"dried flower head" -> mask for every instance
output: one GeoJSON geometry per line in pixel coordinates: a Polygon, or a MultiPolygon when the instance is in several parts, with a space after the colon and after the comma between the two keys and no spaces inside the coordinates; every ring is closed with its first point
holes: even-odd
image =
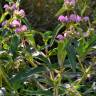
{"type": "Polygon", "coordinates": [[[14,15],[17,16],[24,18],[25,17],[25,13],[23,9],[19,10],[15,10],[14,12],[14,15]]]}
{"type": "Polygon", "coordinates": [[[64,4],[66,5],[75,6],[76,2],[76,0],[64,0],[64,4]]]}

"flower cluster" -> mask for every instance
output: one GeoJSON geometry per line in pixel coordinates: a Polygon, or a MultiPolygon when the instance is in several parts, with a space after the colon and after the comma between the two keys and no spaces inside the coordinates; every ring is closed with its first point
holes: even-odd
{"type": "Polygon", "coordinates": [[[27,26],[25,25],[23,25],[21,26],[17,28],[16,28],[15,32],[18,32],[16,33],[21,32],[27,31],[27,26]]]}
{"type": "Polygon", "coordinates": [[[24,18],[25,17],[25,13],[23,9],[19,10],[15,10],[14,12],[14,16],[18,16],[24,18]]]}
{"type": "Polygon", "coordinates": [[[64,4],[67,5],[71,6],[75,6],[76,2],[76,0],[64,0],[64,4]]]}
{"type": "Polygon", "coordinates": [[[24,18],[25,17],[25,13],[23,9],[20,10],[19,8],[19,4],[17,3],[11,3],[13,4],[8,4],[10,5],[6,4],[4,5],[5,11],[12,11],[8,13],[10,14],[11,12],[11,18],[8,20],[6,20],[2,22],[2,26],[7,26],[11,28],[11,29],[15,29],[13,30],[18,33],[18,32],[22,32],[27,31],[27,26],[26,25],[22,25],[21,22],[21,18],[24,18]]]}
{"type": "Polygon", "coordinates": [[[25,17],[25,13],[23,9],[19,10],[19,4],[17,3],[11,3],[13,4],[8,4],[10,5],[6,4],[4,6],[5,11],[13,11],[13,15],[16,16],[18,16],[24,18],[25,17]]]}
{"type": "Polygon", "coordinates": [[[82,17],[78,15],[74,14],[69,15],[71,16],[64,16],[62,15],[58,17],[58,21],[62,22],[62,23],[75,22],[77,23],[83,20],[83,21],[87,22],[89,19],[89,17],[88,16],[82,17]]]}
{"type": "Polygon", "coordinates": [[[27,26],[26,25],[22,25],[20,21],[18,20],[13,20],[10,25],[11,28],[15,28],[15,32],[18,32],[16,33],[21,32],[27,31],[27,26]]]}
{"type": "Polygon", "coordinates": [[[10,11],[18,9],[18,5],[17,7],[16,3],[12,4],[8,4],[10,5],[6,4],[5,3],[4,8],[6,11],[10,11]]]}
{"type": "Polygon", "coordinates": [[[65,39],[66,38],[71,38],[78,37],[80,35],[75,29],[73,25],[69,25],[71,26],[62,33],[63,34],[58,34],[56,38],[56,39],[60,40],[60,41],[65,39]]]}

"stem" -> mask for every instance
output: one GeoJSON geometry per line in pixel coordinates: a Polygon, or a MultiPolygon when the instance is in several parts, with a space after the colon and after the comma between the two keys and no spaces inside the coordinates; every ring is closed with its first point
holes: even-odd
{"type": "Polygon", "coordinates": [[[45,40],[45,48],[46,56],[48,52],[47,43],[45,40]]]}
{"type": "Polygon", "coordinates": [[[0,87],[2,87],[2,78],[1,67],[0,70],[0,87]]]}
{"type": "Polygon", "coordinates": [[[78,56],[78,59],[82,72],[85,73],[85,69],[82,63],[81,62],[81,61],[78,56]]]}
{"type": "Polygon", "coordinates": [[[58,92],[59,94],[58,89],[58,85],[61,83],[59,82],[58,84],[57,80],[58,82],[58,78],[56,79],[55,80],[54,73],[52,70],[50,73],[50,79],[52,80],[53,84],[53,96],[58,96],[58,92]]]}
{"type": "Polygon", "coordinates": [[[90,65],[86,70],[84,74],[78,83],[79,84],[84,80],[86,79],[87,75],[87,73],[88,75],[93,65],[90,65]]]}
{"type": "Polygon", "coordinates": [[[0,19],[0,23],[4,21],[5,17],[9,14],[9,12],[5,12],[1,17],[0,19]]]}
{"type": "Polygon", "coordinates": [[[54,89],[53,96],[58,96],[58,86],[54,86],[54,89]]]}

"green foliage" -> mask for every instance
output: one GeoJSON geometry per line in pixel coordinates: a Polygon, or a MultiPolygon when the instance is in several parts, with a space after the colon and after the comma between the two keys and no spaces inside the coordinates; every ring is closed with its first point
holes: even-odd
{"type": "MultiPolygon", "coordinates": [[[[51,30],[44,31],[44,29],[42,33],[40,30],[35,30],[36,26],[35,29],[29,22],[26,17],[24,18],[18,18],[18,16],[14,16],[14,14],[12,10],[10,11],[5,11],[0,18],[0,24],[2,24],[4,20],[5,21],[7,16],[10,15],[10,16],[6,25],[0,27],[0,89],[1,92],[3,87],[6,89],[5,96],[35,96],[33,95],[40,96],[95,96],[96,94],[96,77],[96,72],[95,68],[96,64],[95,65],[96,59],[96,29],[94,25],[95,20],[90,18],[86,23],[82,20],[83,21],[74,23],[75,22],[68,22],[66,23],[62,22],[56,26],[56,27],[51,30]],[[19,20],[21,24],[23,24],[27,25],[28,29],[26,31],[22,32],[16,32],[16,27],[12,28],[10,25],[14,19],[15,19],[19,20]],[[61,39],[56,37],[60,35],[65,38],[61,39]]],[[[54,16],[58,16],[63,14],[66,15],[70,15],[71,13],[75,13],[85,17],[88,13],[88,9],[90,4],[90,0],[79,0],[74,7],[70,6],[66,6],[63,3],[64,0],[54,0],[54,4],[55,3],[61,4],[62,8],[57,10],[59,11],[55,15],[56,11],[53,12],[54,16]]],[[[40,18],[43,18],[42,13],[45,9],[43,3],[45,4],[47,0],[46,1],[40,0],[33,1],[33,4],[39,3],[43,2],[42,5],[43,5],[42,9],[37,10],[33,9],[42,16],[40,17],[38,15],[37,21],[39,20],[43,21],[40,18]],[[43,11],[41,13],[37,12],[39,10],[43,11]]],[[[7,1],[11,3],[11,0],[7,0],[7,1]]],[[[37,24],[38,22],[33,21],[37,24]]],[[[21,28],[22,25],[18,26],[21,28]]],[[[21,0],[21,5],[23,1],[21,0]]],[[[46,20],[43,22],[46,23],[46,20]]],[[[52,3],[53,1],[49,1],[52,3]]]]}

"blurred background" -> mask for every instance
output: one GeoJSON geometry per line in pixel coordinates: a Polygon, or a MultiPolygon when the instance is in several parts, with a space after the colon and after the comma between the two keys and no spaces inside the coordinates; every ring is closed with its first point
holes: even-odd
{"type": "Polygon", "coordinates": [[[22,0],[21,3],[21,7],[25,9],[27,16],[28,19],[32,25],[33,26],[36,28],[39,28],[41,30],[46,30],[51,29],[56,25],[57,21],[55,15],[58,10],[62,6],[63,2],[63,0],[22,0]]]}
{"type": "MultiPolygon", "coordinates": [[[[55,16],[59,9],[61,8],[64,1],[65,0],[17,0],[20,1],[21,5],[20,3],[20,7],[24,9],[26,13],[26,16],[33,28],[34,26],[34,28],[39,30],[42,31],[50,30],[54,29],[54,26],[55,28],[58,23],[57,18],[56,16],[55,16]]],[[[85,2],[87,2],[89,6],[87,6],[86,13],[83,15],[87,15],[91,17],[92,20],[93,18],[96,19],[96,0],[78,0],[82,2],[80,3],[87,1],[85,2]]],[[[2,8],[5,3],[12,1],[17,1],[15,0],[0,0],[0,15],[1,15],[3,11],[2,8]]],[[[82,6],[79,8],[77,8],[77,10],[79,9],[78,13],[80,13],[79,11],[82,10],[84,6],[82,6]]],[[[83,4],[79,4],[81,5],[83,4]]]]}
{"type": "MultiPolygon", "coordinates": [[[[32,25],[34,27],[42,31],[49,30],[47,29],[52,29],[57,23],[57,21],[55,15],[58,10],[62,6],[63,2],[63,0],[21,0],[21,4],[20,5],[22,9],[23,7],[24,11],[25,9],[26,15],[29,21],[32,25]]],[[[1,8],[6,2],[7,1],[11,1],[9,0],[0,0],[0,7],[1,5],[0,9],[0,13],[4,12],[3,11],[1,8]]]]}

